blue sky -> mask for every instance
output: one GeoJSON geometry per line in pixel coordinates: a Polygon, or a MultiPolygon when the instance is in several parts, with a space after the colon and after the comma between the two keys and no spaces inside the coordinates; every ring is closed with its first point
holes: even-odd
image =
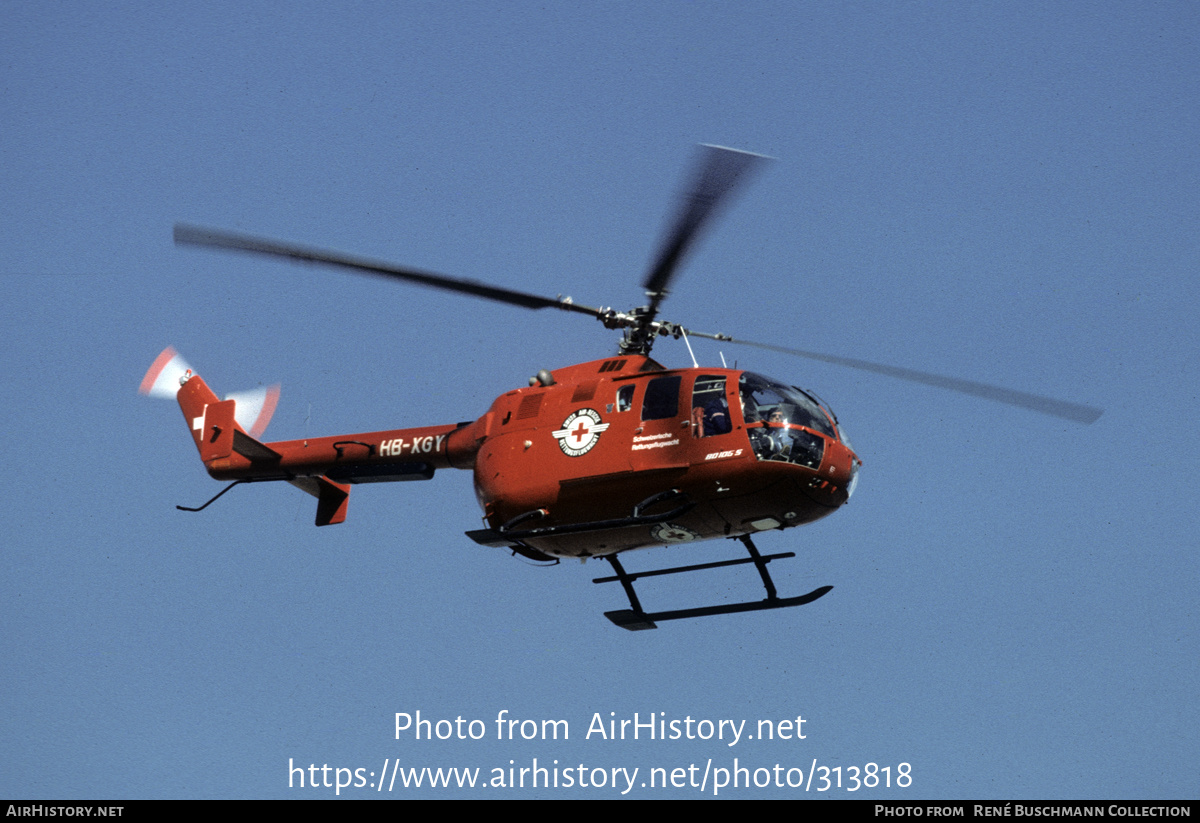
{"type": "MultiPolygon", "coordinates": [[[[711,797],[718,769],[841,769],[843,789],[725,788],[721,797],[1195,798],[1200,663],[1196,603],[1198,164],[1198,12],[1192,3],[687,3],[570,5],[522,3],[102,4],[10,2],[0,6],[0,272],[2,276],[5,560],[0,611],[2,797],[331,797],[335,790],[289,787],[289,763],[380,771],[384,764],[491,770],[539,766],[640,769],[631,796],[711,797]],[[281,381],[284,392],[267,440],[472,420],[535,372],[609,355],[617,337],[583,317],[510,308],[313,268],[173,247],[173,222],[202,223],[340,249],[589,304],[631,308],[698,142],[735,146],[774,157],[688,260],[663,315],[698,329],[959,376],[1101,406],[1107,413],[1090,427],[763,351],[695,344],[701,363],[729,362],[814,389],[836,409],[865,465],[854,501],[821,523],[759,538],[761,550],[799,553],[773,570],[782,595],[833,584],[827,597],[800,609],[681,622],[634,635],[612,627],[601,612],[623,606],[620,590],[590,583],[607,566],[532,567],[462,536],[480,523],[468,472],[442,472],[430,483],[357,487],[344,526],[314,529],[312,499],[282,484],[239,488],[200,515],[178,512],[220,490],[203,472],[176,407],[135,394],[145,368],[170,343],[221,393],[281,381]],[[586,734],[593,718],[634,718],[804,721],[805,740],[603,740],[586,734]],[[396,712],[484,721],[484,740],[396,739],[396,712]],[[495,718],[567,720],[570,740],[497,740],[495,718]],[[846,791],[851,767],[911,765],[912,786],[846,791]],[[694,766],[713,775],[705,787],[651,788],[648,772],[694,766]]],[[[756,575],[727,571],[644,585],[654,609],[758,597],[756,575]]],[[[614,797],[608,786],[393,790],[391,796],[614,797]]],[[[726,557],[733,544],[641,551],[625,564],[640,569],[726,557]]],[[[668,366],[689,364],[682,344],[664,341],[654,352],[668,366]]]]}

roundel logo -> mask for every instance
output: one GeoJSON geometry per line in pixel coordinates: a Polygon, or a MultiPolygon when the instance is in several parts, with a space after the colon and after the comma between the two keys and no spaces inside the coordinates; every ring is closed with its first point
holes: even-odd
{"type": "Polygon", "coordinates": [[[681,526],[669,523],[661,523],[651,527],[651,533],[654,538],[664,543],[683,543],[699,539],[700,535],[696,532],[681,526]]]}
{"type": "Polygon", "coordinates": [[[609,428],[609,424],[602,423],[599,413],[589,408],[584,408],[573,413],[566,418],[561,429],[552,433],[564,453],[571,457],[581,456],[591,450],[599,440],[600,434],[609,428]]]}

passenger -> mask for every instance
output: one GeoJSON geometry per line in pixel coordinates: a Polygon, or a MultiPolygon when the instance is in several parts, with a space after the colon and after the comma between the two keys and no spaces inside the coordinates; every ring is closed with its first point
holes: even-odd
{"type": "Polygon", "coordinates": [[[704,408],[704,423],[703,436],[708,436],[724,434],[732,431],[732,424],[729,416],[727,403],[724,397],[718,397],[708,402],[704,408]]]}

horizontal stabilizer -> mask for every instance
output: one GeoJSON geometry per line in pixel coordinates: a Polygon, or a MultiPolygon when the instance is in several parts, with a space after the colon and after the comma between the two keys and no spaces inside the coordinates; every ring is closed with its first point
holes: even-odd
{"type": "Polygon", "coordinates": [[[287,481],[295,486],[319,499],[315,524],[319,526],[341,523],[346,519],[350,486],[336,483],[322,476],[316,477],[297,477],[287,481]]]}
{"type": "Polygon", "coordinates": [[[273,462],[281,459],[281,455],[257,440],[239,430],[235,430],[231,449],[254,463],[263,462],[273,462]]]}

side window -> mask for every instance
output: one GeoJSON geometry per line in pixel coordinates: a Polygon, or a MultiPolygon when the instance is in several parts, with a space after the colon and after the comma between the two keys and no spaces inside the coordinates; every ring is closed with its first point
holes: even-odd
{"type": "Polygon", "coordinates": [[[643,404],[642,421],[666,419],[676,417],[678,413],[678,405],[681,376],[677,375],[655,378],[648,384],[643,404]]]}
{"type": "Polygon", "coordinates": [[[692,401],[693,436],[698,437],[706,437],[728,433],[732,428],[726,394],[726,377],[719,375],[701,375],[695,380],[692,401]]]}
{"type": "Polygon", "coordinates": [[[635,386],[633,383],[627,383],[618,390],[616,398],[616,410],[619,412],[625,412],[631,410],[635,386]]]}

